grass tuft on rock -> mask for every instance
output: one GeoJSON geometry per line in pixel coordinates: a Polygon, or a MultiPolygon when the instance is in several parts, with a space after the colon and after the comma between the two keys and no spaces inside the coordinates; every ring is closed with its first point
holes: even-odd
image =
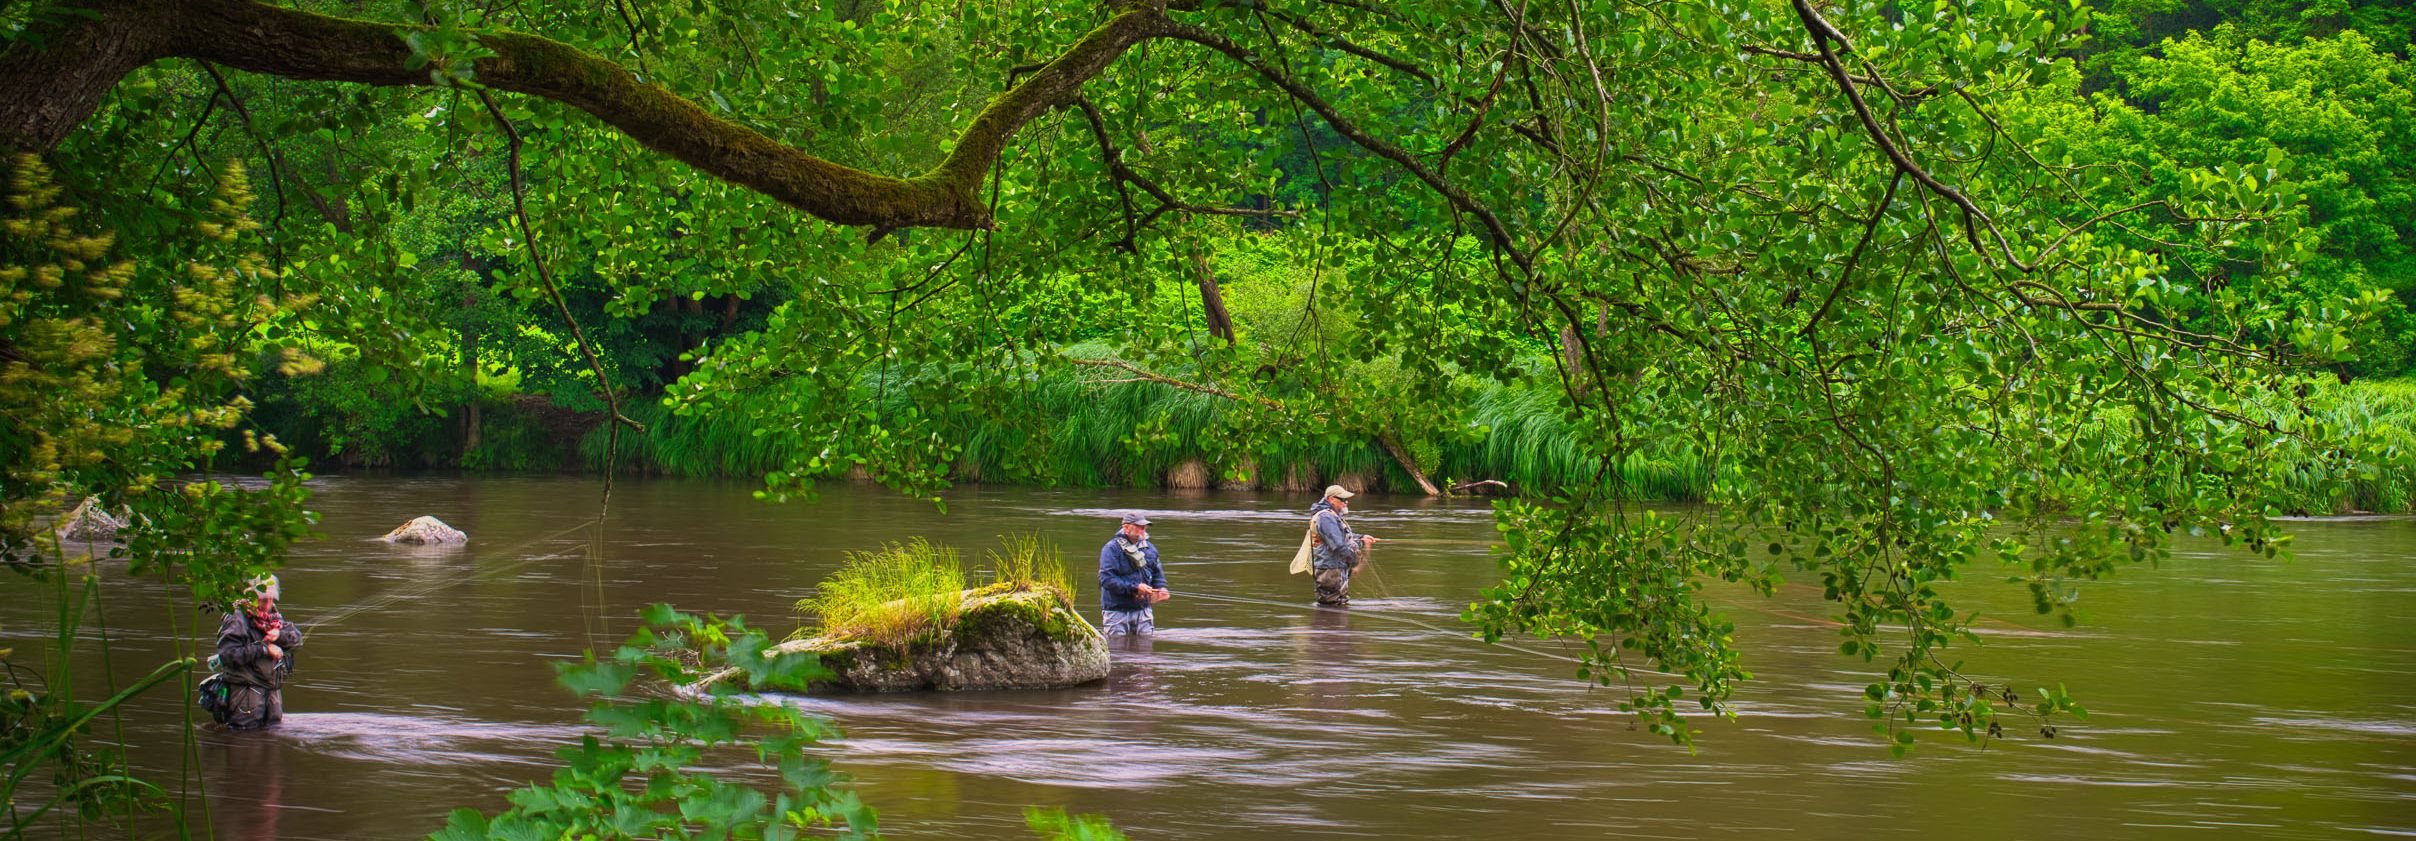
{"type": "Polygon", "coordinates": [[[1064,559],[1054,544],[1034,533],[1007,535],[1001,539],[1002,546],[986,554],[992,586],[1003,585],[1016,591],[1044,589],[1053,591],[1070,603],[1074,592],[1064,559]]]}
{"type": "Polygon", "coordinates": [[[799,601],[797,608],[816,617],[825,636],[867,640],[897,646],[936,635],[951,625],[961,609],[966,581],[955,550],[917,538],[903,543],[888,544],[875,551],[849,553],[843,566],[819,584],[815,595],[799,601]]]}
{"type": "MultiPolygon", "coordinates": [[[[955,549],[917,538],[873,551],[848,553],[846,563],[818,585],[815,595],[798,601],[797,609],[813,617],[822,636],[833,639],[860,640],[897,648],[940,637],[962,617],[970,583],[955,549]]],[[[1073,590],[1064,560],[1054,545],[1032,533],[1002,537],[1001,546],[986,553],[985,577],[990,583],[978,593],[1048,591],[1070,606],[1073,590]]]]}

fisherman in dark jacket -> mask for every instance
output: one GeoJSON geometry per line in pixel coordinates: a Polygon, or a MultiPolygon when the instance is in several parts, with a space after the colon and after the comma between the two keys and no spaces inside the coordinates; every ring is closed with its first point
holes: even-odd
{"type": "Polygon", "coordinates": [[[1368,547],[1377,539],[1351,530],[1343,518],[1348,508],[1347,500],[1356,495],[1337,483],[1327,487],[1322,499],[1311,508],[1314,555],[1312,564],[1316,603],[1325,606],[1346,606],[1349,601],[1347,590],[1351,576],[1364,564],[1368,547]]]}
{"type": "Polygon", "coordinates": [[[273,725],[282,719],[281,687],[292,672],[291,651],[303,644],[300,630],[277,611],[279,585],[275,576],[265,576],[252,582],[248,599],[237,603],[236,611],[223,616],[214,660],[220,677],[228,690],[224,721],[230,728],[247,729],[273,725]]]}
{"type": "Polygon", "coordinates": [[[1148,520],[1135,512],[1123,515],[1120,532],[1104,545],[1100,557],[1099,580],[1103,618],[1102,631],[1106,636],[1150,634],[1154,631],[1153,605],[1170,597],[1157,548],[1149,542],[1147,532],[1148,520]]]}

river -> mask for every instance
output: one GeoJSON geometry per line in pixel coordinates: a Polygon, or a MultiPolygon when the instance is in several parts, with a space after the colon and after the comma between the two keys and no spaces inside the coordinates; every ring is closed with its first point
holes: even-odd
{"type": "MultiPolygon", "coordinates": [[[[1892,759],[1861,713],[1867,664],[1835,655],[1839,637],[1813,587],[1727,601],[1752,671],[1736,721],[1704,720],[1696,754],[1628,725],[1615,693],[1581,684],[1556,643],[1503,648],[1471,640],[1456,615],[1494,577],[1485,504],[1363,496],[1350,518],[1361,531],[1389,538],[1348,613],[1309,610],[1307,580],[1284,572],[1310,500],[1289,495],[961,488],[940,508],[863,486],[827,485],[816,503],[764,504],[737,482],[623,481],[601,526],[594,479],[363,476],[314,480],[322,537],[299,547],[283,575],[284,611],[307,630],[284,726],[267,733],[202,735],[200,774],[217,838],[396,839],[424,837],[456,806],[499,811],[506,791],[550,776],[555,748],[577,740],[584,703],[553,683],[553,663],[617,645],[647,603],[744,616],[780,635],[798,624],[792,605],[849,552],[918,536],[962,548],[970,563],[1006,533],[1039,533],[1064,550],[1085,612],[1097,618],[1092,563],[1123,509],[1148,511],[1177,597],[1158,608],[1159,635],[1144,649],[1121,648],[1104,683],[1057,691],[828,697],[804,702],[845,731],[827,750],[895,838],[1020,838],[1026,805],[1106,814],[1137,839],[1634,837],[2065,839],[2183,837],[2331,838],[2416,835],[2416,519],[2332,519],[2295,523],[2297,559],[2280,563],[2192,541],[2171,561],[2084,586],[2082,625],[2066,631],[2029,614],[2019,586],[1974,588],[1987,645],[1958,649],[1973,671],[2025,688],[2063,682],[2093,713],[2049,739],[2021,731],[1984,749],[1932,732],[1907,759],[1892,759]],[[466,549],[392,548],[371,538],[419,514],[434,514],[474,536],[466,549]]],[[[156,582],[111,581],[104,590],[119,681],[205,643],[156,582]]],[[[179,703],[164,696],[138,703],[120,725],[140,764],[175,788],[179,703]]],[[[56,595],[13,574],[0,581],[0,638],[28,657],[55,623],[56,595]]],[[[78,695],[98,696],[98,668],[85,666],[78,695]]]]}

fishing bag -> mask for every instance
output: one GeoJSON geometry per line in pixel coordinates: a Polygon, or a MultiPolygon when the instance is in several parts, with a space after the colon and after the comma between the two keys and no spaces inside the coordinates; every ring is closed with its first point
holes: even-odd
{"type": "Polygon", "coordinates": [[[1289,574],[1307,574],[1312,572],[1312,555],[1319,542],[1316,530],[1314,515],[1300,547],[1290,564],[1289,574]]]}
{"type": "Polygon", "coordinates": [[[201,681],[196,690],[196,704],[211,716],[212,720],[222,725],[227,723],[231,715],[231,688],[220,674],[213,673],[201,681]]]}

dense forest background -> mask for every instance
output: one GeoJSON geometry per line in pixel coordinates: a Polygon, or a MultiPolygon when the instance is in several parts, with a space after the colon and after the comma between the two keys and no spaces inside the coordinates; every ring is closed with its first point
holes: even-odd
{"type": "MultiPolygon", "coordinates": [[[[554,304],[535,293],[511,220],[504,152],[464,96],[397,121],[362,121],[405,92],[345,88],[163,66],[64,155],[102,156],[132,144],[166,153],[85,168],[170,205],[202,192],[228,161],[241,161],[258,187],[253,211],[281,248],[332,254],[298,271],[376,277],[370,299],[340,302],[353,326],[375,325],[385,342],[306,348],[325,366],[290,376],[273,355],[258,360],[256,423],[323,468],[456,468],[487,471],[601,470],[612,435],[599,385],[554,304]]],[[[1124,279],[1129,296],[1102,295],[1064,278],[1066,312],[1015,320],[1033,327],[1022,340],[1091,364],[1038,372],[1036,412],[959,413],[931,435],[953,448],[945,481],[1308,488],[1333,480],[1404,492],[1496,479],[1516,493],[1550,493],[1589,468],[1542,377],[1533,387],[1465,377],[1450,413],[1408,416],[1384,398],[1399,385],[1396,354],[1366,353],[1338,368],[1310,370],[1303,348],[1352,347],[1362,314],[1317,306],[1317,288],[1377,260],[1377,242],[1322,231],[1299,213],[1322,210],[1332,177],[1368,157],[1323,128],[1264,113],[1251,130],[1210,134],[1172,125],[1142,129],[1144,141],[1223,143],[1267,172],[1263,184],[1220,201],[1268,213],[1232,216],[1141,247],[1182,251],[1124,279]],[[1157,375],[1236,365],[1266,377],[1317,377],[1345,422],[1300,437],[1243,436],[1231,400],[1113,367],[1144,352],[1123,340],[1135,324],[1193,351],[1230,343],[1242,350],[1147,361],[1157,375]]],[[[2246,0],[2109,0],[2088,17],[2087,40],[2042,72],[2042,86],[2006,103],[2002,119],[2043,142],[2038,154],[2115,171],[2086,185],[2089,199],[2110,206],[2157,200],[2196,173],[2239,162],[2264,163],[2295,185],[2307,258],[2277,271],[2251,257],[2198,252],[2178,260],[2200,282],[2287,306],[2379,302],[2330,367],[2356,398],[2344,424],[2406,430],[2416,413],[2416,264],[2416,124],[2407,51],[2416,11],[2399,4],[2246,0]]],[[[704,364],[733,366],[803,284],[868,287],[863,247],[834,232],[822,254],[773,253],[730,222],[733,197],[718,185],[657,189],[680,180],[668,162],[628,159],[625,171],[579,169],[567,162],[610,151],[614,140],[595,127],[538,116],[527,169],[569,313],[594,338],[605,383],[643,429],[618,438],[621,470],[752,478],[777,470],[833,476],[890,469],[860,460],[815,461],[824,441],[781,433],[786,402],[844,387],[889,413],[916,411],[932,372],[870,368],[849,384],[770,376],[740,394],[682,382],[704,364]]],[[[704,98],[749,119],[780,121],[788,106],[807,102],[818,119],[910,129],[977,102],[990,79],[943,41],[924,51],[856,55],[884,71],[770,84],[735,70],[704,98]]],[[[1716,458],[1674,447],[1640,453],[1623,466],[1632,486],[1663,500],[1703,499],[1721,471],[1716,458]]],[[[2394,473],[2300,504],[2304,510],[2403,510],[2410,502],[2408,474],[2394,473]]],[[[1560,347],[1532,336],[1497,335],[1524,367],[1543,372],[1560,347]]],[[[855,300],[858,319],[915,308],[931,289],[855,300]]],[[[866,4],[820,12],[871,27],[882,13],[866,4]]],[[[874,144],[849,151],[910,164],[917,152],[874,144]]],[[[2138,237],[2170,236],[2188,223],[2169,219],[2134,227],[2138,237]]],[[[1430,320],[1433,332],[1460,329],[1447,312],[1392,315],[1430,320]]],[[[1016,180],[1010,190],[1045,189],[1046,172],[1016,180]]],[[[636,20],[632,50],[648,51],[646,24],[636,20]]]]}

